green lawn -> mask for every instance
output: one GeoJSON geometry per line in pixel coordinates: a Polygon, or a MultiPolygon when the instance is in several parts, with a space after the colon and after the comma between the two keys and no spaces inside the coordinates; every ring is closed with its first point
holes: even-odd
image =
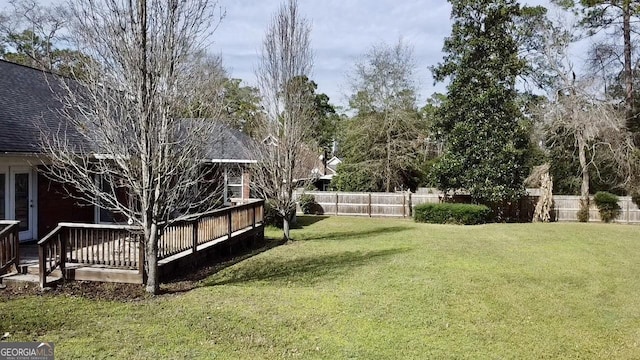
{"type": "MultiPolygon", "coordinates": [[[[494,224],[474,227],[418,224],[405,220],[345,218],[302,218],[303,227],[292,232],[298,241],[272,249],[226,269],[206,279],[195,290],[134,302],[95,301],[80,297],[56,296],[32,296],[0,302],[0,334],[10,331],[12,341],[55,341],[57,359],[82,358],[156,359],[161,358],[245,359],[268,358],[377,359],[422,358],[516,359],[567,358],[640,359],[640,227],[597,224],[494,224]]],[[[275,230],[269,230],[269,236],[279,236],[275,230]]]]}

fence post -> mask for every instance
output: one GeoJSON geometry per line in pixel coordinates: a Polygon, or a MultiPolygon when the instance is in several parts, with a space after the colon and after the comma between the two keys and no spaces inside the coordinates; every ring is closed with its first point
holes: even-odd
{"type": "Polygon", "coordinates": [[[626,212],[627,224],[630,224],[630,199],[627,199],[626,202],[626,212]]]}
{"type": "Polygon", "coordinates": [[[403,194],[403,202],[402,206],[403,212],[403,218],[406,218],[406,194],[403,190],[402,196],[403,194]]]}
{"type": "Polygon", "coordinates": [[[371,217],[372,215],[372,194],[370,193],[368,193],[368,216],[371,217]]]}
{"type": "Polygon", "coordinates": [[[198,229],[199,219],[197,219],[193,221],[192,232],[192,253],[194,253],[194,255],[197,251],[198,239],[198,229]]]}
{"type": "Polygon", "coordinates": [[[335,205],[336,209],[335,210],[335,214],[337,217],[338,213],[338,203],[339,199],[338,192],[336,192],[336,196],[335,205]]]}

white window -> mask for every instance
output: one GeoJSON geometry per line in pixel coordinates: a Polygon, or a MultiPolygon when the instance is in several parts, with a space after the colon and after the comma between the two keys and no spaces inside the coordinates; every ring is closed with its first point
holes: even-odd
{"type": "Polygon", "coordinates": [[[231,199],[237,199],[242,198],[243,181],[242,172],[240,168],[236,167],[230,168],[225,166],[225,180],[224,199],[225,203],[231,202],[231,199]]]}

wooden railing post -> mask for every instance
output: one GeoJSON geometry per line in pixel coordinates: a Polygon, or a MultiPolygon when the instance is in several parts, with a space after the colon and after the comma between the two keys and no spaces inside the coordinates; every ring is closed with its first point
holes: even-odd
{"type": "Polygon", "coordinates": [[[16,269],[17,269],[20,263],[20,259],[19,232],[19,227],[15,225],[15,228],[13,232],[13,246],[15,253],[15,257],[14,264],[16,265],[16,269]]]}
{"type": "Polygon", "coordinates": [[[145,248],[144,244],[143,235],[139,233],[137,234],[138,242],[138,272],[141,277],[142,277],[144,283],[145,253],[145,248]]]}
{"type": "Polygon", "coordinates": [[[194,253],[194,255],[197,251],[198,241],[198,229],[199,219],[197,219],[193,221],[192,232],[192,253],[194,253]]]}
{"type": "Polygon", "coordinates": [[[256,222],[256,213],[257,207],[259,203],[257,202],[256,202],[252,204],[252,213],[253,217],[252,222],[252,228],[255,228],[256,222]]]}
{"type": "Polygon", "coordinates": [[[233,210],[230,209],[228,212],[228,240],[230,240],[232,236],[232,214],[233,210]]]}
{"type": "Polygon", "coordinates": [[[43,288],[46,286],[46,282],[45,261],[45,251],[44,246],[40,246],[38,247],[39,257],[39,271],[40,283],[40,287],[43,288]]]}
{"type": "MultiPolygon", "coordinates": [[[[66,236],[61,236],[61,234],[58,234],[58,239],[60,247],[60,263],[59,265],[63,281],[65,278],[65,267],[67,254],[66,253],[67,246],[66,245],[67,241],[67,237],[65,233],[64,235],[66,236]]],[[[64,229],[63,231],[68,231],[68,229],[64,229]]]]}

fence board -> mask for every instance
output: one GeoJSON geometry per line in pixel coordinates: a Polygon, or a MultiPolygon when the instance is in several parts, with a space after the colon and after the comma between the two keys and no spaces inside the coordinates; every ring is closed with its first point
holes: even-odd
{"type": "MultiPolygon", "coordinates": [[[[319,214],[330,215],[339,215],[385,217],[410,217],[416,205],[427,203],[440,203],[442,194],[432,193],[428,194],[422,193],[365,193],[343,192],[325,192],[315,191],[303,193],[313,195],[320,210],[319,214]]],[[[566,222],[577,221],[577,212],[580,206],[580,197],[568,195],[555,195],[553,208],[555,221],[566,222]]],[[[621,209],[621,214],[614,222],[619,223],[640,224],[640,209],[632,202],[631,197],[621,196],[619,202],[621,209]]],[[[519,211],[527,216],[532,212],[530,207],[535,206],[536,197],[530,197],[531,201],[521,201],[519,211]]],[[[591,198],[589,213],[591,221],[597,222],[601,221],[597,207],[591,198]]],[[[295,192],[296,200],[303,192],[295,192]]],[[[512,207],[517,210],[518,204],[513,203],[512,207]]]]}

